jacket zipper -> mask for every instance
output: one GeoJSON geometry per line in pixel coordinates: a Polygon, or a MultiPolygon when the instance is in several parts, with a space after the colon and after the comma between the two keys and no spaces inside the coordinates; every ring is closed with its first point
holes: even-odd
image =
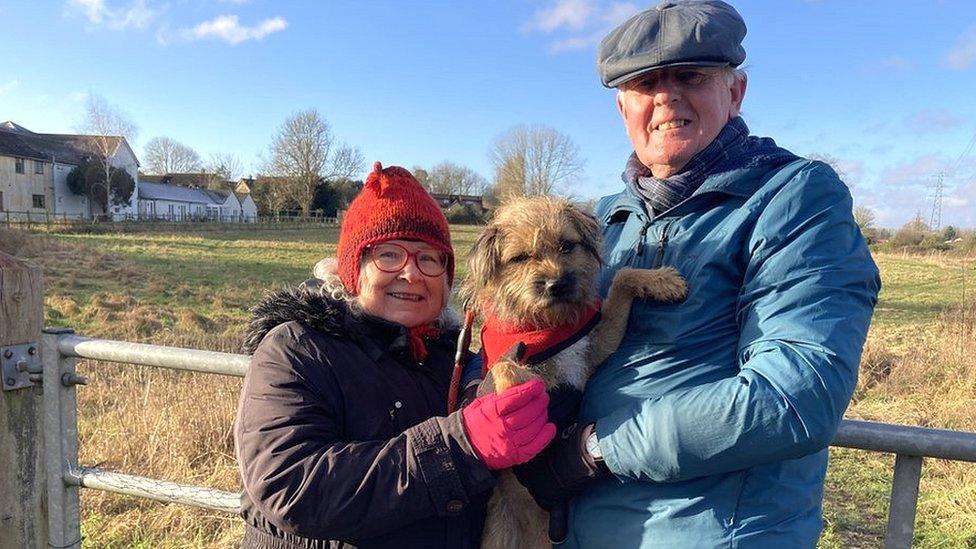
{"type": "Polygon", "coordinates": [[[643,254],[645,245],[646,234],[650,224],[650,222],[645,222],[642,226],[639,233],[639,237],[636,244],[636,256],[640,258],[643,254]]]}
{"type": "Polygon", "coordinates": [[[664,257],[665,250],[668,240],[668,230],[671,224],[669,220],[663,227],[658,242],[657,250],[653,266],[653,268],[658,268],[662,266],[664,257]]]}

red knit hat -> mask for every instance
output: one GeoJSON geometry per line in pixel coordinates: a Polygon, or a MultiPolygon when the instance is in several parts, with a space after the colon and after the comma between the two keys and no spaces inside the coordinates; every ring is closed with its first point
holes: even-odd
{"type": "Polygon", "coordinates": [[[422,241],[447,254],[448,262],[446,271],[449,283],[453,284],[455,261],[447,220],[439,206],[408,170],[398,166],[384,168],[378,160],[366,179],[363,190],[351,203],[345,214],[340,231],[337,253],[338,273],[347,291],[355,295],[359,293],[358,279],[362,254],[365,247],[384,241],[396,239],[422,241]]]}

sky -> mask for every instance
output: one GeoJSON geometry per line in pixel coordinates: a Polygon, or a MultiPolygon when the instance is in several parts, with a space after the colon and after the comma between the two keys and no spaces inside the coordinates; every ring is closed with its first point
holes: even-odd
{"type": "MultiPolygon", "coordinates": [[[[296,112],[314,108],[329,122],[337,140],[359,148],[367,163],[430,167],[446,160],[467,166],[491,180],[488,150],[496,139],[517,124],[545,124],[572,138],[586,164],[581,177],[563,190],[585,200],[620,191],[622,166],[632,150],[616,109],[614,91],[602,88],[595,70],[596,44],[612,27],[651,4],[612,0],[373,1],[207,0],[0,0],[0,121],[11,120],[37,133],[74,133],[80,125],[87,93],[99,94],[134,121],[140,130],[132,145],[138,156],[151,137],[168,136],[196,149],[204,159],[215,153],[236,155],[248,176],[258,168],[279,125],[296,112]]],[[[976,3],[969,0],[732,0],[747,24],[745,69],[749,79],[742,113],[753,134],[771,137],[796,154],[829,156],[851,188],[855,204],[873,209],[879,226],[899,227],[918,214],[931,223],[938,181],[942,181],[941,226],[976,227],[976,3]]]]}

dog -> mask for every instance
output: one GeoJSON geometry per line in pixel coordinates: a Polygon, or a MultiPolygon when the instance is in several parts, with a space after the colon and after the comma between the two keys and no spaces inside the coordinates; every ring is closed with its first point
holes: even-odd
{"type": "MultiPolygon", "coordinates": [[[[513,199],[499,207],[475,243],[468,257],[469,272],[460,289],[461,300],[483,317],[482,347],[488,369],[476,395],[502,391],[533,378],[541,378],[548,390],[565,383],[582,391],[592,370],[620,346],[633,298],[678,302],[688,294],[685,281],[674,268],[646,269],[622,268],[615,274],[606,299],[600,307],[598,283],[602,262],[602,241],[596,220],[567,201],[551,196],[513,199]],[[526,357],[520,360],[502,354],[519,341],[528,345],[526,357]]],[[[492,549],[551,547],[547,534],[549,517],[535,502],[510,469],[499,473],[497,485],[491,497],[481,547],[492,549]]]]}

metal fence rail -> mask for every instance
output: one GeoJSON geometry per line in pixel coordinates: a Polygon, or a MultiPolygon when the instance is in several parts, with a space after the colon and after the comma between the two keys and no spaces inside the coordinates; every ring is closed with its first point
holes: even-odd
{"type": "Polygon", "coordinates": [[[117,473],[94,468],[83,468],[70,472],[65,477],[65,482],[70,485],[83,487],[149,499],[169,503],[177,503],[202,508],[236,514],[240,509],[240,493],[228,492],[206,487],[179,484],[152,478],[117,473]]]}
{"type": "Polygon", "coordinates": [[[90,338],[71,334],[62,336],[58,343],[58,351],[64,356],[107,361],[180,370],[243,377],[249,364],[250,357],[245,355],[199,350],[90,338]]]}
{"type": "MultiPolygon", "coordinates": [[[[74,372],[75,357],[239,377],[246,373],[250,358],[244,355],[97,339],[78,336],[69,330],[47,330],[45,337],[44,382],[49,480],[49,485],[51,546],[69,547],[81,542],[76,488],[84,487],[233,513],[239,510],[239,494],[198,486],[185,485],[154,479],[77,466],[77,424],[74,385],[86,382],[74,372]]],[[[885,544],[888,549],[911,548],[923,456],[976,463],[976,433],[954,431],[853,420],[843,420],[831,445],[857,449],[896,454],[896,458],[885,544]]]]}

